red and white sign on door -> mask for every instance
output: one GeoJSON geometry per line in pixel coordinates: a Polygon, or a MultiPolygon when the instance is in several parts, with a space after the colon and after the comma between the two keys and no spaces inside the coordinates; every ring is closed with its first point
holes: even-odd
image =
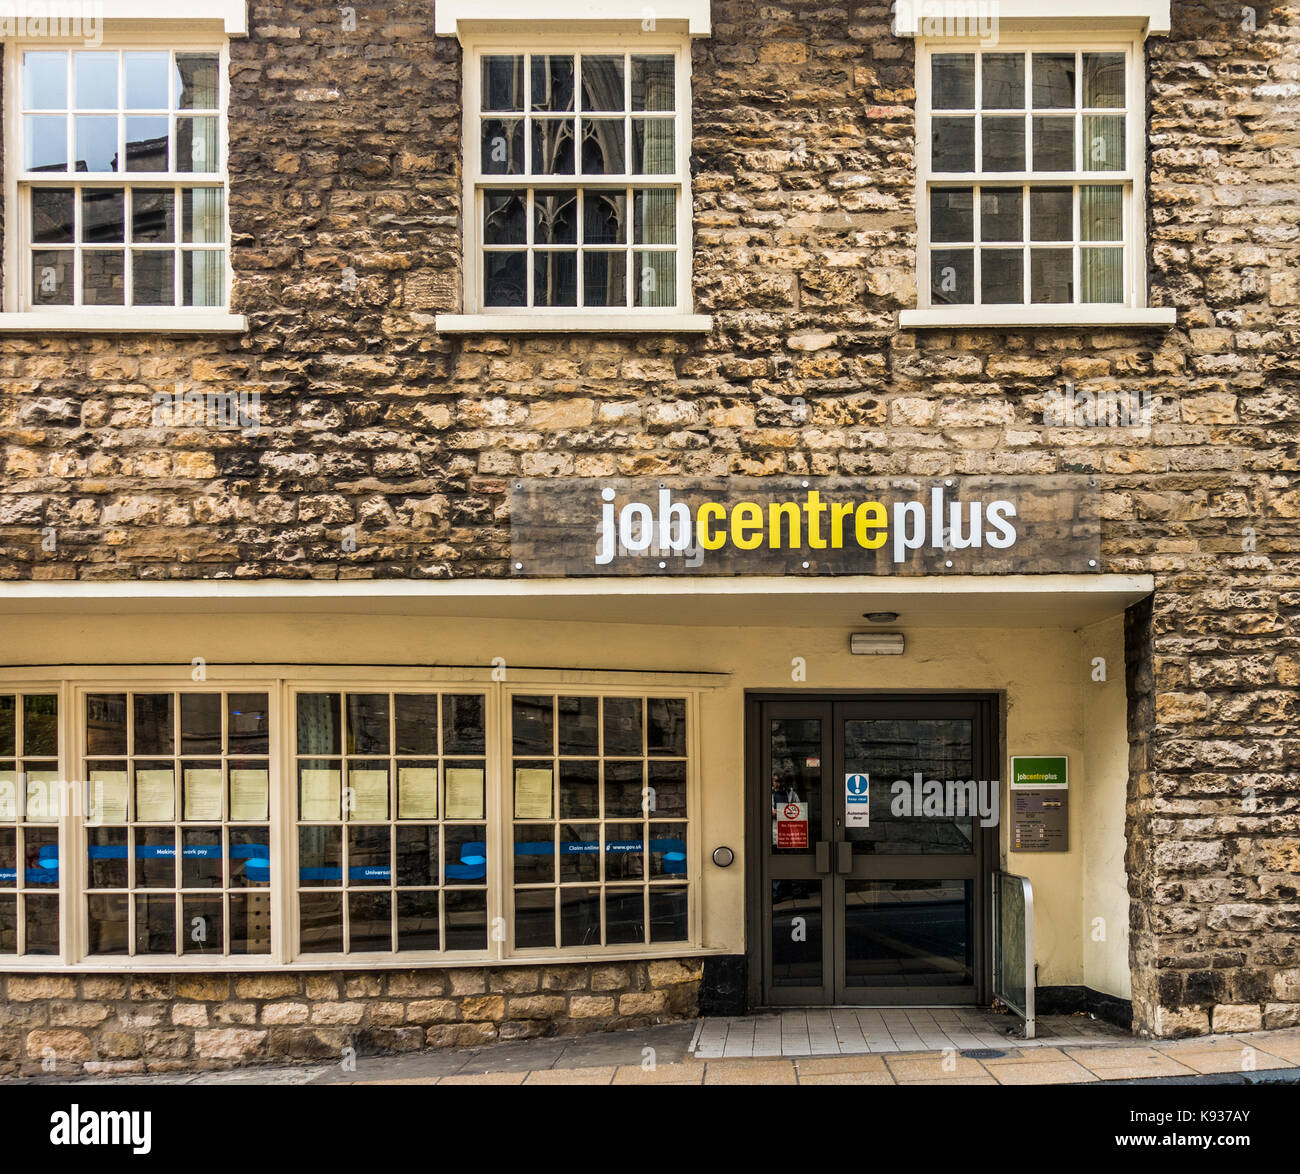
{"type": "Polygon", "coordinates": [[[806,849],[809,845],[808,826],[808,803],[778,803],[776,807],[777,826],[777,848],[785,848],[806,849]]]}

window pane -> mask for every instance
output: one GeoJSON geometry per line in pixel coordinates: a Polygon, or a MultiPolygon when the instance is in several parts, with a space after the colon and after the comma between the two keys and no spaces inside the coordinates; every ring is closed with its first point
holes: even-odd
{"type": "Polygon", "coordinates": [[[11,894],[7,896],[0,896],[0,955],[6,954],[11,955],[17,953],[17,913],[18,901],[15,895],[11,894]]]}
{"type": "Polygon", "coordinates": [[[7,757],[13,756],[17,750],[17,702],[14,694],[0,694],[0,755],[7,757]]]}
{"type": "Polygon", "coordinates": [[[935,242],[970,242],[974,238],[973,188],[948,189],[936,188],[931,191],[930,203],[931,225],[931,240],[935,242]]]}
{"type": "Polygon", "coordinates": [[[982,170],[988,172],[1021,171],[1025,169],[1025,132],[1024,119],[1019,117],[984,117],[982,128],[982,170]]]}
{"type": "Polygon", "coordinates": [[[389,753],[389,698],[386,693],[368,694],[348,693],[347,698],[347,736],[346,753],[360,755],[389,753]]]}
{"type": "Polygon", "coordinates": [[[600,829],[598,824],[582,825],[562,824],[560,830],[560,878],[561,882],[580,881],[598,882],[600,878],[600,829]]]}
{"type": "Polygon", "coordinates": [[[524,111],[523,92],[523,55],[492,55],[482,58],[481,90],[482,110],[487,111],[507,111],[520,112],[524,111]]]}
{"type": "Polygon", "coordinates": [[[176,61],[178,104],[179,109],[217,109],[219,105],[219,55],[210,53],[177,53],[176,61]]]}
{"type": "Polygon", "coordinates": [[[77,116],[74,120],[75,127],[74,170],[81,172],[101,173],[120,171],[117,136],[119,120],[114,116],[77,116]]]}
{"type": "Polygon", "coordinates": [[[554,911],[555,893],[553,889],[539,890],[516,890],[515,895],[515,944],[516,948],[545,947],[553,948],[555,944],[554,911]]]}
{"type": "Polygon", "coordinates": [[[1073,192],[1071,188],[1038,188],[1031,191],[1030,204],[1030,221],[1031,239],[1035,241],[1068,241],[1073,239],[1073,192]]]}
{"type": "Polygon", "coordinates": [[[986,241],[1019,241],[1023,239],[1023,192],[1019,189],[982,189],[981,194],[981,240],[986,241]]]}
{"type": "Polygon", "coordinates": [[[974,170],[974,118],[937,117],[932,120],[932,169],[937,172],[968,172],[974,170]]]}
{"type": "Polygon", "coordinates": [[[131,197],[132,215],[132,238],[134,242],[149,243],[168,243],[175,240],[174,204],[174,193],[168,190],[142,189],[132,189],[131,197]]]}
{"type": "Polygon", "coordinates": [[[1076,92],[1075,77],[1075,53],[1035,53],[1033,57],[1033,107],[1040,109],[1074,109],[1076,92]]]}
{"type": "Polygon", "coordinates": [[[553,191],[536,191],[534,198],[534,242],[539,245],[577,243],[577,192],[572,189],[553,191]]]}
{"type": "Polygon", "coordinates": [[[58,110],[67,109],[67,55],[63,52],[41,52],[33,51],[24,53],[23,87],[25,108],[33,110],[58,110]]]}
{"type": "Polygon", "coordinates": [[[940,249],[931,251],[931,297],[933,302],[940,304],[973,304],[973,252],[969,250],[948,250],[940,249]]]}
{"type": "Polygon", "coordinates": [[[631,83],[632,109],[636,111],[671,111],[675,109],[674,74],[674,58],[669,55],[641,56],[633,54],[631,83]]]}
{"type": "Polygon", "coordinates": [[[526,242],[527,229],[526,214],[526,193],[522,191],[500,190],[484,191],[484,243],[488,245],[521,244],[526,242]]]}
{"type": "Polygon", "coordinates": [[[1085,115],[1083,121],[1084,147],[1084,171],[1119,171],[1125,169],[1125,120],[1123,115],[1085,115]]]}
{"type": "Polygon", "coordinates": [[[687,812],[686,801],[686,762],[652,761],[649,765],[647,812],[650,816],[674,816],[685,817],[687,812]]]}
{"type": "Polygon", "coordinates": [[[32,190],[33,243],[50,244],[70,244],[74,242],[75,222],[74,191],[70,189],[37,189],[32,190]]]}
{"type": "Polygon", "coordinates": [[[342,886],[341,830],[338,826],[299,827],[299,883],[305,887],[327,887],[342,886]]]}
{"type": "Polygon", "coordinates": [[[118,54],[114,52],[75,52],[73,56],[73,65],[75,104],[77,109],[101,109],[116,110],[119,106],[118,77],[118,54]]]}
{"type": "Polygon", "coordinates": [[[636,305],[641,306],[660,307],[676,305],[676,254],[672,252],[637,252],[635,256],[636,272],[636,305]]]}
{"type": "Polygon", "coordinates": [[[621,119],[582,119],[582,173],[587,174],[624,174],[626,170],[625,141],[625,122],[621,119]]]}
{"type": "Polygon", "coordinates": [[[486,884],[487,864],[487,848],[484,825],[444,825],[444,883],[462,886],[481,886],[486,884]]]}
{"type": "Polygon", "coordinates": [[[645,939],[644,908],[644,890],[639,887],[628,889],[605,889],[606,945],[641,943],[645,939]]]}
{"type": "Polygon", "coordinates": [[[487,947],[487,928],[486,895],[482,892],[446,891],[444,896],[446,949],[450,951],[459,950],[481,950],[487,947]]]}
{"type": "Polygon", "coordinates": [[[392,897],[386,892],[349,894],[349,948],[351,952],[389,952],[393,949],[392,940],[392,897]]]}
{"type": "Polygon", "coordinates": [[[975,105],[974,93],[975,59],[973,54],[936,54],[931,59],[932,81],[932,109],[973,109],[975,105]]]}
{"type": "Polygon", "coordinates": [[[123,305],[125,297],[124,273],[125,261],[123,251],[89,250],[83,253],[82,266],[82,304],[87,305],[123,305]]]}
{"type": "Polygon", "coordinates": [[[684,757],[686,752],[686,716],[684,699],[649,698],[647,702],[647,750],[650,755],[658,755],[684,757]]]}
{"type": "MultiPolygon", "coordinates": [[[[524,124],[522,119],[484,119],[481,126],[481,169],[484,174],[521,174],[525,171],[524,152],[524,124]]],[[[535,160],[540,157],[535,146],[534,151],[535,160]]]]}
{"type": "Polygon", "coordinates": [[[533,302],[534,306],[572,307],[577,305],[577,251],[539,252],[534,256],[534,295],[533,302]]]}
{"type": "Polygon", "coordinates": [[[223,880],[222,835],[220,828],[188,829],[183,829],[182,872],[182,888],[221,888],[223,880]]]}
{"type": "Polygon", "coordinates": [[[174,696],[170,693],[156,694],[136,694],[133,699],[134,733],[134,753],[150,755],[170,755],[174,753],[174,696]]]}
{"type": "Polygon", "coordinates": [[[145,827],[135,829],[133,833],[136,845],[136,884],[137,888],[176,889],[175,856],[176,852],[175,835],[171,827],[145,827]]]}
{"type": "Polygon", "coordinates": [[[227,696],[228,749],[231,753],[254,754],[265,754],[269,752],[269,718],[268,695],[264,693],[238,693],[227,696]]]}
{"type": "Polygon", "coordinates": [[[25,168],[30,171],[68,171],[67,134],[67,119],[62,116],[26,116],[25,121],[24,137],[25,147],[25,168]]]}
{"type": "MultiPolygon", "coordinates": [[[[131,172],[166,172],[170,170],[169,153],[169,119],[165,116],[127,116],[126,121],[126,171],[131,172]]],[[[177,170],[190,170],[185,161],[188,156],[182,157],[178,155],[177,170]]]]}
{"type": "Polygon", "coordinates": [[[440,883],[438,838],[439,834],[437,825],[401,825],[396,828],[397,840],[397,868],[396,883],[400,886],[432,886],[440,883]]]}
{"type": "Polygon", "coordinates": [[[587,190],[584,195],[583,236],[586,244],[621,244],[627,242],[627,201],[625,192],[615,191],[587,190]]]}
{"type": "Polygon", "coordinates": [[[87,885],[93,889],[124,889],[128,887],[128,830],[123,827],[110,828],[90,827],[87,831],[87,885]]]}
{"type": "Polygon", "coordinates": [[[391,830],[388,825],[380,826],[352,826],[348,828],[348,885],[356,887],[379,886],[389,886],[392,882],[392,868],[390,838],[391,830]]]}
{"type": "Polygon", "coordinates": [[[603,699],[604,727],[604,755],[609,756],[640,756],[643,752],[643,738],[642,723],[643,703],[641,698],[610,697],[603,699]]]}
{"type": "Polygon", "coordinates": [[[514,879],[516,883],[555,883],[555,868],[554,825],[514,824],[514,879]]]}
{"type": "Polygon", "coordinates": [[[594,697],[560,697],[557,703],[559,726],[559,755],[592,756],[598,754],[599,727],[598,723],[599,699],[594,697]]]}
{"type": "Polygon", "coordinates": [[[219,754],[222,749],[222,715],[221,698],[219,694],[182,693],[180,697],[181,729],[181,751],[182,755],[207,754],[219,754]]]}
{"type": "Polygon", "coordinates": [[[189,173],[214,173],[220,169],[219,121],[216,116],[181,117],[177,121],[177,148],[176,171],[189,173]]]}
{"type": "Polygon", "coordinates": [[[125,57],[126,81],[126,108],[134,110],[167,110],[170,106],[170,55],[166,52],[126,52],[125,57]]]}
{"type": "Polygon", "coordinates": [[[397,892],[397,949],[410,951],[423,950],[438,950],[440,946],[439,919],[439,894],[435,891],[397,892]]]}
{"type": "Polygon", "coordinates": [[[132,251],[133,305],[171,306],[175,304],[174,277],[174,254],[170,251],[161,252],[155,251],[146,252],[132,251]]]}
{"type": "Polygon", "coordinates": [[[674,121],[670,119],[634,119],[632,125],[633,173],[650,175],[672,174],[675,169],[674,121]]]}
{"type": "Polygon", "coordinates": [[[82,193],[82,240],[88,243],[123,243],[125,230],[125,192],[121,189],[84,189],[82,193]]]}
{"type": "Polygon", "coordinates": [[[535,111],[561,112],[573,110],[574,94],[574,58],[569,55],[544,55],[534,54],[531,58],[531,108],[535,111]]]}
{"type": "Polygon", "coordinates": [[[1121,108],[1125,106],[1125,56],[1121,54],[1085,53],[1083,57],[1084,85],[1084,106],[1092,108],[1121,108]]]}
{"type": "Polygon", "coordinates": [[[182,303],[187,306],[218,306],[224,304],[224,276],[225,258],[223,253],[211,250],[199,251],[186,250],[182,254],[182,303]]]}
{"type": "Polygon", "coordinates": [[[1048,304],[1071,303],[1073,299],[1073,260],[1072,251],[1068,249],[1032,249],[1031,254],[1031,279],[1032,301],[1036,304],[1048,304]]]}
{"type": "Polygon", "coordinates": [[[125,694],[89,694],[86,699],[87,753],[92,756],[125,754],[127,750],[127,700],[125,694]]]}
{"type": "Polygon", "coordinates": [[[1123,189],[1118,186],[1083,186],[1080,190],[1080,209],[1081,239],[1085,241],[1119,241],[1123,239],[1123,189]]]}
{"type": "Polygon", "coordinates": [[[303,892],[299,896],[300,948],[302,953],[341,953],[343,949],[342,892],[303,892]]]}
{"type": "Polygon", "coordinates": [[[1081,300],[1086,303],[1122,303],[1124,299],[1123,278],[1123,248],[1086,248],[1081,251],[1081,300]]]}
{"type": "Polygon", "coordinates": [[[270,920],[270,899],[267,893],[251,893],[246,895],[232,895],[229,899],[229,949],[231,954],[269,954],[271,949],[270,920]]]}
{"type": "Polygon", "coordinates": [[[396,753],[400,755],[433,755],[438,753],[438,696],[434,694],[420,694],[402,695],[395,695],[396,753]]]}
{"type": "Polygon", "coordinates": [[[514,755],[550,755],[554,753],[554,737],[553,698],[549,696],[517,696],[512,699],[512,746],[514,755]]]}
{"type": "Polygon", "coordinates": [[[605,824],[604,847],[604,867],[606,881],[617,880],[640,879],[644,874],[644,852],[643,823],[605,824]]]}
{"type": "Polygon", "coordinates": [[[585,55],[582,59],[582,109],[590,111],[620,111],[624,110],[624,60],[622,56],[585,55]]]}
{"type": "Polygon", "coordinates": [[[58,698],[53,695],[29,695],[24,698],[24,719],[23,752],[29,756],[57,756],[57,728],[58,698]]]}
{"type": "Polygon", "coordinates": [[[1033,122],[1033,170],[1038,171],[1070,171],[1075,169],[1075,154],[1074,147],[1075,121],[1073,117],[1034,117],[1033,122]]]}
{"type": "Polygon", "coordinates": [[[161,895],[139,895],[135,896],[136,936],[135,948],[137,953],[151,953],[176,954],[175,898],[172,894],[161,895]]]}
{"type": "Polygon", "coordinates": [[[564,761],[559,766],[559,813],[561,817],[592,818],[599,817],[599,788],[598,763],[593,761],[564,761]]]}
{"type": "Polygon", "coordinates": [[[984,249],[981,256],[981,301],[985,304],[1023,304],[1023,273],[1024,255],[1022,249],[984,249]]]}
{"type": "Polygon", "coordinates": [[[537,119],[532,122],[532,173],[540,175],[570,175],[574,173],[575,160],[573,120],[537,119]]]}
{"type": "Polygon", "coordinates": [[[229,831],[229,848],[230,888],[256,888],[269,886],[270,876],[270,829],[266,826],[256,827],[232,827],[229,831]]]}
{"type": "Polygon", "coordinates": [[[59,953],[58,941],[59,924],[57,895],[41,895],[27,894],[23,899],[26,942],[25,953],[29,955],[54,955],[59,953]]]}
{"type": "Polygon", "coordinates": [[[627,258],[624,252],[585,252],[584,257],[584,304],[589,307],[596,306],[627,306],[627,258]]]}
{"type": "Polygon", "coordinates": [[[304,694],[297,695],[297,733],[298,753],[327,755],[341,753],[341,734],[339,724],[340,694],[304,694]]]}
{"type": "Polygon", "coordinates": [[[685,887],[667,886],[652,886],[649,891],[650,925],[650,938],[651,942],[666,941],[685,941],[688,937],[688,891],[685,887]]]}
{"type": "Polygon", "coordinates": [[[674,877],[685,880],[687,876],[686,824],[682,823],[651,823],[650,828],[650,838],[648,846],[649,872],[651,877],[674,877]]]}
{"type": "Polygon", "coordinates": [[[640,189],[635,192],[635,242],[639,244],[676,244],[676,192],[671,189],[640,189]]]}
{"type": "Polygon", "coordinates": [[[629,817],[636,818],[642,816],[645,803],[643,765],[639,762],[605,762],[605,817],[629,817]]]}
{"type": "Polygon", "coordinates": [[[596,947],[601,946],[601,891],[597,888],[566,888],[560,890],[561,912],[561,946],[596,947]]]}
{"type": "Polygon", "coordinates": [[[982,107],[988,109],[1023,109],[1025,104],[1025,56],[1021,53],[989,53],[982,56],[982,107]]]}
{"type": "Polygon", "coordinates": [[[528,255],[523,252],[490,252],[484,255],[484,305],[489,306],[526,306],[528,302],[528,275],[528,255]]]}
{"type": "Polygon", "coordinates": [[[181,938],[183,954],[203,953],[224,954],[223,902],[220,896],[187,896],[182,898],[183,921],[181,938]]]}
{"type": "Polygon", "coordinates": [[[87,898],[89,953],[95,955],[127,954],[129,950],[128,896],[124,894],[94,894],[87,898]]]}
{"type": "Polygon", "coordinates": [[[184,190],[182,198],[182,240],[187,243],[221,243],[224,239],[224,191],[220,188],[193,188],[184,190]]]}

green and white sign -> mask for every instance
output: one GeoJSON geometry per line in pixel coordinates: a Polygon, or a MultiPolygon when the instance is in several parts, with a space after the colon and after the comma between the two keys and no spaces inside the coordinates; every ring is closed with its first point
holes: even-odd
{"type": "Polygon", "coordinates": [[[1068,756],[1012,756],[1011,761],[1011,797],[1012,817],[1011,850],[1018,852],[1063,852],[1069,850],[1069,815],[1068,756]]]}
{"type": "Polygon", "coordinates": [[[1012,770],[1011,781],[1012,786],[1041,788],[1052,787],[1068,787],[1068,756],[1036,756],[1032,757],[1012,756],[1011,761],[1012,770]]]}

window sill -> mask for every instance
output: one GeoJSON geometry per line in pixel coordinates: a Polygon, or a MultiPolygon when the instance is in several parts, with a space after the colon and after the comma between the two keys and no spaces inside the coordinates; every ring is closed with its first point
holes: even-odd
{"type": "Polygon", "coordinates": [[[965,306],[901,311],[899,324],[902,329],[948,329],[994,327],[1019,328],[1057,327],[1061,328],[1084,327],[1172,327],[1176,321],[1176,310],[1172,308],[1128,308],[1116,306],[1097,305],[1093,306],[965,306]]]}
{"type": "Polygon", "coordinates": [[[437,333],[448,334],[619,333],[709,333],[713,325],[711,316],[690,314],[438,314],[434,320],[437,333]]]}
{"type": "Polygon", "coordinates": [[[74,310],[66,312],[41,311],[0,313],[0,333],[19,334],[73,333],[141,333],[167,335],[174,334],[224,334],[247,333],[248,321],[246,316],[214,311],[147,311],[114,309],[110,310],[74,310]]]}

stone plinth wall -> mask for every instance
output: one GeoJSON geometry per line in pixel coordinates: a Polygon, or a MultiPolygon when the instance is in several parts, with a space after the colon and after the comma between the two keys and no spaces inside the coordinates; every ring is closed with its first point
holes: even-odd
{"type": "Polygon", "coordinates": [[[116,975],[10,975],[0,979],[0,1075],[150,1073],[229,1068],[254,1064],[347,1063],[356,1056],[640,1027],[696,1016],[703,967],[698,960],[673,960],[487,968],[291,973],[116,975]]]}

